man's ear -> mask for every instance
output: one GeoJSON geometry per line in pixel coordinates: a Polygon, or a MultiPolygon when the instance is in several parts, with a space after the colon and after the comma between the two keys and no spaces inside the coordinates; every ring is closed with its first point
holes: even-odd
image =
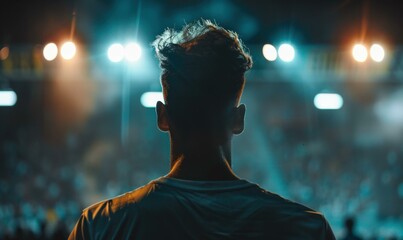
{"type": "Polygon", "coordinates": [[[156,106],[157,120],[158,128],[162,131],[169,131],[169,126],[167,110],[166,106],[160,101],[158,101],[156,106]]]}
{"type": "Polygon", "coordinates": [[[244,104],[241,104],[241,105],[235,108],[234,111],[233,119],[232,132],[234,134],[239,134],[243,132],[244,128],[244,120],[246,108],[244,104]]]}

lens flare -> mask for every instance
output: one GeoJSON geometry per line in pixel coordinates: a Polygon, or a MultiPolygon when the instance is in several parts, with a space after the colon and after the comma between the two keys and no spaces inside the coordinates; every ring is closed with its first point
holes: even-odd
{"type": "Polygon", "coordinates": [[[6,47],[1,48],[0,53],[0,60],[6,60],[8,58],[10,50],[9,51],[9,47],[5,46],[6,47]]]}
{"type": "Polygon", "coordinates": [[[65,60],[69,60],[71,59],[75,56],[76,52],[76,46],[73,42],[69,41],[63,44],[61,48],[61,55],[65,60]]]}
{"type": "Polygon", "coordinates": [[[382,62],[385,56],[385,52],[383,47],[379,44],[373,44],[370,49],[370,55],[373,61],[378,62],[382,62]]]}
{"type": "Polygon", "coordinates": [[[164,103],[163,93],[161,92],[147,92],[143,93],[140,100],[142,105],[147,108],[152,108],[156,107],[157,102],[160,101],[164,103]]]}
{"type": "Polygon", "coordinates": [[[263,55],[266,59],[266,60],[271,61],[275,61],[277,58],[277,51],[275,47],[273,45],[269,44],[265,44],[263,47],[262,51],[263,55]]]}
{"type": "Polygon", "coordinates": [[[58,48],[56,44],[54,43],[49,43],[44,47],[43,51],[43,55],[44,57],[47,61],[52,61],[57,57],[58,53],[58,48]]]}
{"type": "Polygon", "coordinates": [[[355,44],[352,51],[353,58],[358,62],[365,62],[368,56],[367,48],[364,45],[360,44],[355,44]]]}
{"type": "Polygon", "coordinates": [[[294,60],[295,56],[295,51],[293,46],[289,44],[281,44],[278,50],[278,54],[280,59],[285,62],[290,62],[294,60]]]}
{"type": "Polygon", "coordinates": [[[118,43],[114,43],[116,44],[112,44],[108,49],[108,57],[111,62],[118,62],[122,61],[125,55],[125,51],[124,47],[120,44],[118,43]]]}
{"type": "Polygon", "coordinates": [[[125,55],[126,59],[130,62],[134,62],[139,60],[141,56],[142,52],[140,45],[136,43],[129,43],[125,48],[125,55]]]}
{"type": "Polygon", "coordinates": [[[15,92],[11,90],[6,90],[8,91],[0,91],[0,106],[14,106],[17,100],[17,96],[15,92]]]}
{"type": "Polygon", "coordinates": [[[316,95],[314,99],[314,104],[317,109],[326,110],[335,110],[340,109],[343,105],[343,99],[339,94],[333,93],[320,93],[316,95]]]}

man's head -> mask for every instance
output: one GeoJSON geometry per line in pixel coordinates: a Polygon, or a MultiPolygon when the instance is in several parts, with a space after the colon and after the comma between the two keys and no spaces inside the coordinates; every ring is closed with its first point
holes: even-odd
{"type": "Polygon", "coordinates": [[[221,136],[228,130],[239,134],[243,129],[243,118],[245,110],[244,105],[238,106],[245,82],[244,73],[252,67],[252,61],[236,33],[225,29],[205,20],[186,25],[180,32],[169,29],[156,39],[154,45],[162,70],[161,81],[165,101],[165,105],[157,103],[158,124],[161,130],[168,131],[182,137],[197,136],[203,135],[222,140],[221,136]]]}

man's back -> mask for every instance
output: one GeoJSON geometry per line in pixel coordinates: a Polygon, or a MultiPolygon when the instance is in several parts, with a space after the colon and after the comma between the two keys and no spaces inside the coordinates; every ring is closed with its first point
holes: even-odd
{"type": "Polygon", "coordinates": [[[71,235],[71,239],[316,239],[334,239],[331,229],[322,215],[306,207],[286,200],[236,176],[231,167],[232,161],[231,145],[233,136],[243,132],[246,107],[240,101],[246,80],[245,74],[252,66],[252,59],[236,33],[221,27],[207,20],[201,20],[186,25],[179,31],[168,29],[155,40],[153,44],[160,62],[161,72],[161,81],[164,103],[160,101],[156,103],[157,122],[158,128],[169,133],[170,139],[170,170],[167,176],[156,180],[134,191],[110,200],[99,203],[85,210],[71,235]]]}
{"type": "Polygon", "coordinates": [[[327,222],[321,214],[299,204],[284,199],[279,196],[261,189],[258,185],[250,183],[244,180],[226,181],[189,181],[163,177],[133,191],[109,200],[101,202],[85,209],[70,237],[72,239],[335,239],[327,222]]]}

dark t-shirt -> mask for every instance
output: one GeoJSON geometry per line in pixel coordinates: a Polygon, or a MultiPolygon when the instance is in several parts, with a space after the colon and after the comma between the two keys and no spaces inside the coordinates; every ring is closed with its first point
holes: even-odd
{"type": "Polygon", "coordinates": [[[335,239],[329,224],[321,214],[300,204],[285,199],[245,180],[225,181],[189,181],[163,177],[149,183],[142,187],[118,197],[98,203],[84,210],[69,239],[216,239],[311,239],[319,240],[324,239],[330,240],[335,239]]]}

